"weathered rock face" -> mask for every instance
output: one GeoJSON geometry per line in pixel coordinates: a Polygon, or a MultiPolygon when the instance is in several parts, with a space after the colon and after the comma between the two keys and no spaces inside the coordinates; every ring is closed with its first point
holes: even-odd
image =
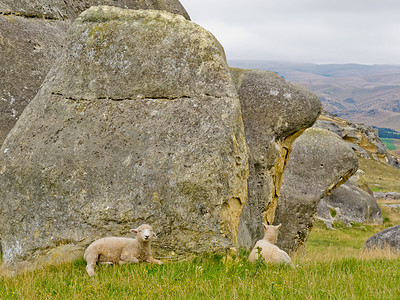
{"type": "Polygon", "coordinates": [[[395,167],[400,168],[400,163],[397,157],[388,152],[384,144],[380,139],[376,130],[369,126],[361,124],[352,123],[343,119],[326,115],[322,115],[318,121],[314,125],[314,127],[328,130],[337,134],[345,141],[349,143],[357,154],[365,158],[379,161],[395,167]]]}
{"type": "Polygon", "coordinates": [[[305,131],[294,143],[288,164],[284,173],[280,197],[276,211],[275,216],[274,224],[282,223],[280,238],[277,244],[280,248],[287,252],[291,253],[295,251],[306,242],[309,232],[312,227],[320,200],[345,181],[356,172],[358,165],[357,157],[349,145],[333,133],[322,129],[310,128],[305,131]]]}
{"type": "Polygon", "coordinates": [[[4,16],[0,15],[0,66],[0,109],[0,145],[2,144],[8,133],[14,125],[22,112],[31,99],[33,99],[55,59],[63,41],[63,37],[69,25],[67,22],[61,21],[37,20],[25,18],[17,16],[4,16]]]}
{"type": "Polygon", "coordinates": [[[231,69],[237,88],[242,108],[246,139],[249,151],[249,167],[250,173],[248,183],[248,199],[242,214],[239,228],[238,241],[241,246],[248,248],[253,247],[255,242],[263,237],[262,222],[273,222],[277,200],[280,190],[283,173],[293,141],[304,129],[312,125],[320,113],[322,108],[320,101],[312,92],[300,85],[287,82],[275,73],[266,71],[256,70],[249,71],[237,69],[231,69]]]}
{"type": "Polygon", "coordinates": [[[398,225],[386,229],[368,238],[364,245],[364,249],[385,248],[387,247],[394,251],[400,251],[400,225],[398,225]]]}
{"type": "Polygon", "coordinates": [[[44,79],[60,52],[67,31],[73,19],[81,12],[92,5],[107,4],[135,9],[154,9],[165,10],[182,15],[189,19],[188,15],[178,0],[155,0],[151,1],[125,0],[114,1],[110,0],[86,0],[82,1],[70,0],[66,1],[56,0],[1,0],[0,5],[0,65],[5,67],[0,68],[0,146],[26,106],[36,95],[44,79]]]}
{"type": "Polygon", "coordinates": [[[175,14],[179,14],[190,20],[189,16],[179,0],[78,0],[2,0],[0,3],[0,14],[15,14],[33,18],[58,19],[56,20],[74,19],[83,11],[95,5],[106,5],[132,9],[151,9],[168,11],[175,14]]]}
{"type": "Polygon", "coordinates": [[[371,224],[382,224],[383,220],[381,210],[370,190],[363,177],[363,170],[358,170],[348,181],[334,190],[331,194],[320,201],[317,214],[318,218],[322,219],[329,228],[332,228],[332,223],[336,220],[343,222],[350,226],[352,222],[371,224]]]}
{"type": "Polygon", "coordinates": [[[247,196],[248,160],[240,104],[222,48],[210,33],[182,17],[165,12],[124,10],[110,7],[93,7],[82,14],[71,28],[63,54],[48,75],[40,91],[25,110],[5,141],[0,151],[0,233],[3,249],[3,269],[8,270],[33,259],[43,262],[61,252],[82,255],[82,248],[96,238],[113,235],[125,236],[129,229],[142,223],[150,223],[159,235],[156,252],[207,252],[218,251],[235,245],[240,215],[247,196]]]}

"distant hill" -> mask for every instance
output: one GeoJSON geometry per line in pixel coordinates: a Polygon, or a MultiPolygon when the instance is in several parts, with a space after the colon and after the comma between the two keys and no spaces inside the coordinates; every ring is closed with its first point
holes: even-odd
{"type": "Polygon", "coordinates": [[[373,126],[376,129],[378,129],[378,134],[380,138],[400,139],[400,132],[387,128],[380,128],[373,126]]]}
{"type": "Polygon", "coordinates": [[[251,60],[229,60],[230,66],[248,69],[263,69],[273,71],[290,81],[301,83],[316,93],[319,97],[326,111],[353,122],[362,123],[373,126],[384,128],[389,128],[400,132],[400,65],[371,65],[349,64],[327,64],[293,63],[251,60]]]}

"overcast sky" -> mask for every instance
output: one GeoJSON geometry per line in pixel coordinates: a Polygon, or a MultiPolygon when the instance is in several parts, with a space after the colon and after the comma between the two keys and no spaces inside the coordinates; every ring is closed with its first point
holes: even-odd
{"type": "Polygon", "coordinates": [[[394,64],[400,64],[400,0],[245,0],[180,0],[191,17],[192,21],[211,31],[222,44],[226,52],[228,59],[257,59],[299,62],[330,63],[394,64]]]}

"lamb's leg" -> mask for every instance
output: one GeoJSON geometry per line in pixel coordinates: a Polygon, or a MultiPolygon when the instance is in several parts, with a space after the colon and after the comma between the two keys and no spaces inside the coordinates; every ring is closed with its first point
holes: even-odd
{"type": "Polygon", "coordinates": [[[162,262],[161,261],[156,259],[152,257],[149,257],[149,258],[145,260],[147,262],[153,264],[158,264],[160,265],[164,263],[162,262]]]}
{"type": "Polygon", "coordinates": [[[135,263],[139,263],[139,260],[135,257],[130,256],[122,254],[120,258],[119,264],[135,263]]]}

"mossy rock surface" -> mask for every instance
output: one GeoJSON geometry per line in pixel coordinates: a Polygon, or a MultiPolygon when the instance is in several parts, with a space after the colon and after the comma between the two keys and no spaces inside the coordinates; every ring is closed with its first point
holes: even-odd
{"type": "Polygon", "coordinates": [[[113,7],[101,6],[92,8],[79,15],[70,32],[62,61],[50,74],[46,88],[50,88],[52,93],[73,99],[83,99],[106,98],[117,100],[130,99],[159,98],[172,99],[184,97],[189,98],[198,95],[206,95],[216,97],[236,97],[236,91],[231,79],[222,47],[211,33],[180,16],[165,12],[145,10],[125,10],[113,7]],[[64,78],[76,78],[65,82],[64,78]]]}

